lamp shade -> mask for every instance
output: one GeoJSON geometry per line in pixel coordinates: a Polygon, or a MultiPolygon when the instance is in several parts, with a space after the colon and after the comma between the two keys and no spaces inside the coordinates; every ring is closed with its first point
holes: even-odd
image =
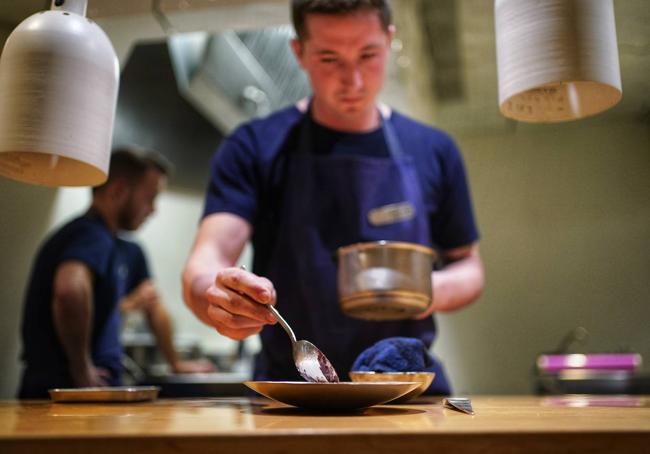
{"type": "Polygon", "coordinates": [[[621,82],[613,4],[612,0],[495,0],[495,19],[499,89],[499,109],[504,116],[517,120],[529,122],[557,122],[578,119],[596,114],[617,104],[622,96],[621,82]]]}
{"type": "Polygon", "coordinates": [[[21,181],[49,186],[93,186],[103,183],[107,177],[119,80],[119,64],[111,43],[99,26],[85,17],[85,0],[73,0],[67,10],[64,1],[56,0],[51,10],[34,14],[23,21],[9,36],[0,57],[0,175],[21,181]]]}

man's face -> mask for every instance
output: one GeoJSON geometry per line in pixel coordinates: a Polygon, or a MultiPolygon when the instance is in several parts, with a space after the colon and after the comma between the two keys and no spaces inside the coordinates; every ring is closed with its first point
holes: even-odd
{"type": "Polygon", "coordinates": [[[157,196],[164,188],[166,184],[166,176],[156,169],[150,168],[145,173],[138,182],[130,186],[128,195],[119,213],[119,228],[125,230],[135,230],[141,226],[144,222],[155,210],[155,200],[157,196]]]}
{"type": "Polygon", "coordinates": [[[317,120],[340,129],[354,129],[360,118],[364,118],[374,113],[375,99],[382,87],[384,79],[386,61],[393,32],[392,28],[387,34],[376,11],[360,11],[351,14],[341,15],[309,14],[306,19],[306,36],[303,41],[293,40],[292,46],[299,62],[309,76],[314,94],[313,111],[317,120]]]}

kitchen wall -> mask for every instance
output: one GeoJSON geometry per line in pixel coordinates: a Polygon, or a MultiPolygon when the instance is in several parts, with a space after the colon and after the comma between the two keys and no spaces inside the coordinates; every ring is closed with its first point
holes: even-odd
{"type": "Polygon", "coordinates": [[[586,327],[591,336],[577,350],[596,352],[632,351],[641,353],[646,360],[650,359],[650,300],[650,198],[650,129],[647,121],[590,119],[580,122],[555,125],[520,126],[512,133],[456,136],[466,159],[481,235],[481,249],[487,276],[485,291],[479,301],[467,309],[440,317],[440,337],[435,349],[445,360],[458,393],[524,393],[532,391],[531,373],[536,356],[542,352],[552,351],[569,331],[578,326],[586,327]]]}

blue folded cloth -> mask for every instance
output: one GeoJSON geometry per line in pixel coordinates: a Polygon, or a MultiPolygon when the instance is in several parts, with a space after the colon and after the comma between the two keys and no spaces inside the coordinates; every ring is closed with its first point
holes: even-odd
{"type": "Polygon", "coordinates": [[[426,346],[420,339],[403,337],[391,337],[378,342],[361,353],[354,362],[351,371],[398,372],[437,372],[436,362],[426,346]]]}
{"type": "Polygon", "coordinates": [[[354,362],[351,371],[398,372],[435,372],[435,378],[424,394],[437,395],[451,395],[451,389],[446,377],[444,369],[441,363],[435,359],[426,346],[419,338],[393,337],[379,341],[361,353],[354,362]]]}

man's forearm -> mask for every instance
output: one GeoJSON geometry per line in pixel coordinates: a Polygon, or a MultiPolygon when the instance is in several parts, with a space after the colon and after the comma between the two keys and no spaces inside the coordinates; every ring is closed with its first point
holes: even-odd
{"type": "Polygon", "coordinates": [[[186,304],[201,321],[210,326],[214,325],[207,315],[208,303],[206,299],[206,292],[211,285],[213,285],[218,271],[224,268],[234,266],[252,232],[252,226],[245,220],[239,216],[228,213],[215,213],[205,218],[200,225],[198,234],[183,272],[182,280],[183,284],[183,298],[186,304]]]}
{"type": "Polygon", "coordinates": [[[183,274],[183,297],[186,304],[199,319],[204,323],[211,326],[212,323],[207,316],[207,311],[208,303],[205,296],[209,287],[214,284],[216,274],[221,269],[234,266],[236,258],[229,259],[217,254],[202,254],[200,251],[190,258],[183,274]]]}
{"type": "Polygon", "coordinates": [[[483,288],[483,273],[472,259],[464,259],[471,263],[455,263],[442,270],[433,273],[433,280],[438,283],[434,285],[433,305],[433,310],[437,312],[444,312],[456,310],[469,304],[476,300],[480,295],[483,288]]]}
{"type": "Polygon", "coordinates": [[[207,306],[208,304],[204,297],[206,291],[214,281],[214,276],[205,274],[201,274],[190,276],[186,274],[184,277],[184,300],[186,304],[199,319],[205,324],[210,325],[210,321],[207,317],[207,306]]]}
{"type": "Polygon", "coordinates": [[[161,303],[156,303],[151,305],[150,309],[146,312],[148,321],[156,339],[158,345],[165,359],[172,369],[176,369],[178,361],[178,356],[173,341],[173,326],[169,314],[161,303]]]}
{"type": "Polygon", "coordinates": [[[66,298],[56,298],[53,302],[53,319],[55,328],[59,339],[62,345],[68,361],[71,373],[74,377],[84,370],[92,366],[92,361],[89,348],[91,331],[92,305],[89,298],[79,297],[70,297],[66,298]]]}
{"type": "Polygon", "coordinates": [[[52,309],[53,324],[68,361],[69,371],[76,386],[97,386],[103,381],[99,376],[91,358],[91,343],[93,312],[93,299],[92,274],[89,268],[83,263],[76,261],[69,261],[63,263],[58,267],[54,277],[52,309]]]}
{"type": "Polygon", "coordinates": [[[432,273],[433,291],[433,300],[432,305],[428,313],[435,312],[447,312],[461,308],[475,301],[481,294],[484,284],[484,274],[482,262],[479,254],[477,244],[470,247],[457,250],[464,256],[458,257],[443,269],[432,273]]]}

